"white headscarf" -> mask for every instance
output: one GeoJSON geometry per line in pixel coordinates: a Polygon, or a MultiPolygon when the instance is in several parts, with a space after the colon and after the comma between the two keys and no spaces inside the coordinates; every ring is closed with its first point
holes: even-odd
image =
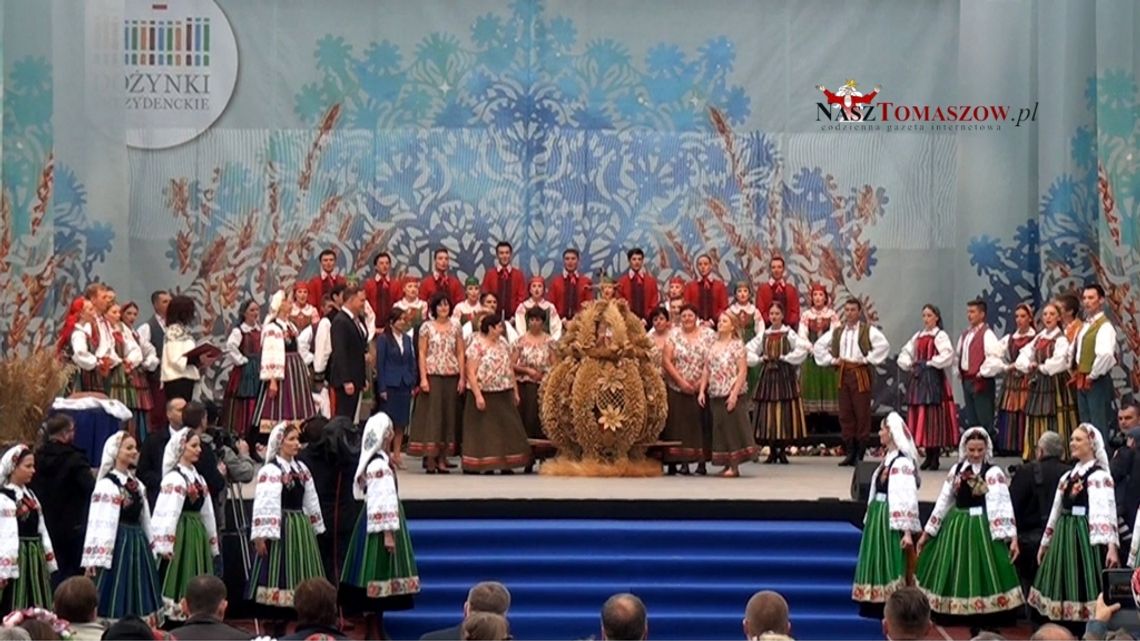
{"type": "Polygon", "coordinates": [[[979,425],[968,429],[961,435],[958,451],[958,460],[959,464],[968,463],[968,459],[966,451],[967,443],[971,436],[980,433],[984,438],[986,445],[986,449],[983,462],[993,461],[994,453],[992,440],[987,430],[979,425]]]}
{"type": "Polygon", "coordinates": [[[365,488],[359,483],[359,479],[365,474],[369,463],[375,458],[379,458],[386,466],[388,462],[388,457],[384,447],[393,434],[393,424],[390,418],[383,412],[378,412],[367,421],[363,434],[359,462],[353,478],[353,487],[354,497],[358,500],[365,500],[365,488]]]}
{"type": "Polygon", "coordinates": [[[1085,431],[1094,447],[1094,454],[1096,462],[1106,473],[1110,471],[1110,466],[1107,454],[1104,440],[1098,428],[1092,424],[1086,422],[1077,426],[1077,428],[1085,431]]]}
{"type": "Polygon", "coordinates": [[[165,448],[163,458],[162,471],[163,475],[167,474],[178,466],[181,456],[190,437],[193,433],[191,429],[187,427],[173,432],[165,448]]]}
{"type": "Polygon", "coordinates": [[[0,461],[0,484],[5,484],[9,482],[9,478],[16,467],[19,460],[31,449],[26,445],[21,443],[14,446],[7,450],[0,461]]]}
{"type": "Polygon", "coordinates": [[[884,420],[887,424],[893,441],[897,450],[904,455],[911,459],[912,462],[917,462],[918,454],[914,441],[904,419],[896,412],[891,412],[884,420]]]}
{"type": "Polygon", "coordinates": [[[276,457],[287,431],[288,424],[285,422],[279,422],[272,430],[269,436],[266,448],[266,454],[265,458],[266,462],[273,461],[276,457]]]}
{"type": "Polygon", "coordinates": [[[277,314],[282,304],[286,297],[286,292],[283,290],[277,290],[270,298],[268,309],[269,312],[267,316],[266,323],[272,322],[277,316],[277,314]]]}
{"type": "Polygon", "coordinates": [[[102,479],[108,475],[115,467],[116,461],[124,439],[129,435],[127,431],[122,430],[117,432],[107,439],[103,447],[100,467],[96,476],[97,481],[102,479]]]}

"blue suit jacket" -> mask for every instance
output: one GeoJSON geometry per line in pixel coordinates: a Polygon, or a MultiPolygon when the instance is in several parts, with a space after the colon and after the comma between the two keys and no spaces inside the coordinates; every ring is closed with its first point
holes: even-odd
{"type": "Polygon", "coordinates": [[[381,333],[376,336],[376,344],[377,390],[381,391],[388,388],[408,388],[415,387],[419,380],[418,363],[413,340],[410,333],[405,333],[402,338],[403,346],[402,352],[386,334],[381,333]]]}

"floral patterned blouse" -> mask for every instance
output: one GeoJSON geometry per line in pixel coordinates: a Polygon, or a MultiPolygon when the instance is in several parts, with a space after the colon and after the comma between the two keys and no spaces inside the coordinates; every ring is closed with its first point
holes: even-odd
{"type": "Polygon", "coordinates": [[[708,356],[709,375],[708,388],[708,395],[713,398],[720,398],[728,396],[736,382],[738,359],[745,358],[745,350],[743,342],[739,340],[720,341],[718,340],[710,346],[708,356]]]}
{"type": "MultiPolygon", "coordinates": [[[[672,345],[674,355],[673,364],[678,373],[691,384],[695,386],[700,382],[708,355],[711,342],[709,338],[710,334],[697,329],[697,340],[692,342],[686,340],[684,330],[678,330],[669,337],[669,341],[672,345]]],[[[666,376],[666,381],[669,388],[675,391],[681,391],[671,376],[666,376]]]]}
{"type": "Polygon", "coordinates": [[[479,358],[479,365],[476,373],[479,387],[482,392],[498,392],[513,388],[515,384],[511,356],[511,349],[506,339],[501,337],[495,344],[488,345],[480,338],[473,340],[467,349],[465,357],[469,360],[475,358],[479,358]]]}
{"type": "Polygon", "coordinates": [[[444,325],[444,329],[440,329],[434,321],[423,324],[420,328],[420,332],[427,338],[427,348],[425,353],[426,375],[443,376],[456,376],[460,374],[458,358],[456,350],[461,330],[456,326],[449,322],[444,325]]]}
{"type": "MultiPolygon", "coordinates": [[[[514,344],[512,356],[517,359],[519,365],[537,370],[545,375],[553,365],[555,342],[550,336],[546,336],[540,344],[524,344],[525,339],[521,339],[514,344]]],[[[518,375],[519,382],[536,382],[527,375],[518,375]]]]}

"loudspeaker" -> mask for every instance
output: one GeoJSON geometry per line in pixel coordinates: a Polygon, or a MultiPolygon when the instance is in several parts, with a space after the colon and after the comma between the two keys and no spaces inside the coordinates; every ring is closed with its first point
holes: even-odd
{"type": "Polygon", "coordinates": [[[858,461],[854,469],[850,489],[850,493],[852,500],[866,503],[869,498],[874,479],[874,473],[878,467],[879,463],[875,461],[858,461]]]}

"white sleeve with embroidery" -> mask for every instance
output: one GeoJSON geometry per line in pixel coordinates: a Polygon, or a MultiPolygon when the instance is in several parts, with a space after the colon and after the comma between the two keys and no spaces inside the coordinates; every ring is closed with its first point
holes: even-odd
{"type": "Polygon", "coordinates": [[[1043,548],[1050,545],[1056,523],[1059,517],[1062,501],[1062,493],[1068,478],[1072,471],[1064,473],[1059,481],[1052,506],[1040,544],[1043,548]]]}
{"type": "Polygon", "coordinates": [[[219,542],[217,532],[217,526],[213,503],[209,490],[204,488],[206,488],[204,480],[200,479],[204,490],[205,498],[202,509],[199,513],[207,532],[211,551],[213,556],[220,556],[220,551],[219,542]]]}
{"type": "Polygon", "coordinates": [[[0,494],[0,579],[5,580],[19,578],[19,537],[15,503],[6,495],[0,494]]]}
{"type": "Polygon", "coordinates": [[[799,337],[798,333],[788,331],[787,336],[792,348],[790,352],[781,357],[781,360],[792,365],[801,365],[807,357],[812,347],[810,342],[799,337]]]}
{"type": "Polygon", "coordinates": [[[279,326],[275,323],[270,323],[265,326],[262,336],[262,349],[260,369],[260,380],[266,381],[273,380],[282,380],[284,376],[285,363],[286,357],[284,341],[284,336],[279,326]]]}
{"type": "MultiPolygon", "coordinates": [[[[563,330],[563,323],[555,307],[551,304],[547,309],[549,319],[550,331],[550,335],[556,342],[561,338],[563,330]]],[[[520,335],[524,333],[523,331],[520,335]]]]}
{"type": "Polygon", "coordinates": [[[833,333],[837,329],[834,327],[818,338],[813,346],[813,357],[816,363],[821,367],[827,367],[833,365],[835,361],[831,355],[831,345],[833,333]]]}
{"type": "Polygon", "coordinates": [[[910,371],[914,364],[914,344],[919,334],[916,333],[912,338],[905,343],[897,358],[897,364],[900,369],[904,371],[910,371]]]}
{"type": "Polygon", "coordinates": [[[85,324],[75,326],[70,338],[70,344],[72,352],[72,362],[82,370],[89,371],[93,370],[98,364],[98,360],[91,348],[89,336],[82,328],[89,326],[85,324]]]}
{"type": "Polygon", "coordinates": [[[276,540],[280,538],[282,510],[281,505],[282,490],[281,483],[281,472],[277,465],[268,462],[260,468],[258,474],[252,511],[252,518],[251,539],[259,539],[276,540]]]}
{"type": "Polygon", "coordinates": [[[304,484],[303,511],[309,519],[315,533],[319,535],[325,532],[326,528],[320,506],[320,502],[311,473],[305,464],[298,461],[297,464],[300,467],[304,484]]]}
{"type": "Polygon", "coordinates": [[[394,475],[385,462],[380,460],[374,460],[367,466],[365,475],[366,489],[367,532],[374,533],[399,530],[399,501],[396,488],[394,475]]]}
{"type": "Polygon", "coordinates": [[[954,491],[954,486],[958,469],[958,465],[956,464],[951,466],[946,479],[943,483],[941,490],[931,515],[928,520],[925,531],[929,536],[934,537],[939,534],[941,526],[946,515],[955,502],[954,491]]]}
{"type": "Polygon", "coordinates": [[[1035,361],[1036,339],[1026,344],[1019,352],[1014,364],[1017,370],[1023,373],[1028,373],[1030,370],[1030,365],[1035,361]]]}
{"type": "Polygon", "coordinates": [[[763,361],[763,357],[765,334],[761,333],[753,337],[745,346],[746,358],[746,364],[749,368],[757,366],[763,361]]]}
{"type": "Polygon", "coordinates": [[[139,343],[135,340],[134,336],[125,325],[121,325],[123,338],[125,347],[125,354],[123,358],[123,362],[130,365],[132,369],[138,366],[144,361],[144,357],[142,349],[139,343]]]}
{"type": "Polygon", "coordinates": [[[173,553],[177,524],[182,512],[186,490],[185,479],[176,471],[172,471],[163,477],[161,489],[156,501],[154,516],[152,523],[152,547],[156,555],[165,555],[173,553]]]}
{"type": "Polygon", "coordinates": [[[1114,483],[1109,473],[1099,469],[1090,475],[1088,482],[1088,497],[1089,502],[1088,521],[1090,544],[1095,545],[1119,544],[1118,534],[1116,525],[1117,517],[1114,483]]]}
{"type": "Polygon", "coordinates": [[[1017,538],[1017,532],[1014,514],[1009,488],[1009,478],[1000,466],[994,465],[986,474],[987,491],[985,499],[986,510],[992,539],[1013,541],[1017,538]]]}
{"type": "Polygon", "coordinates": [[[52,541],[48,532],[45,519],[43,518],[42,505],[37,496],[36,501],[40,506],[40,516],[38,528],[45,559],[49,572],[53,573],[58,570],[58,564],[54,552],[52,541]]]}
{"type": "Polygon", "coordinates": [[[1052,355],[1042,363],[1039,367],[1045,374],[1053,376],[1068,370],[1069,364],[1070,344],[1066,335],[1062,332],[1055,341],[1052,355]]]}
{"type": "Polygon", "coordinates": [[[312,350],[312,346],[314,334],[314,325],[307,325],[299,334],[297,338],[297,351],[301,356],[304,363],[309,366],[312,366],[314,362],[314,355],[312,350]]]}
{"type": "Polygon", "coordinates": [[[107,478],[99,480],[92,494],[80,567],[85,568],[111,568],[118,525],[121,503],[120,491],[113,481],[107,478]]]}
{"type": "Polygon", "coordinates": [[[905,532],[918,532],[922,530],[919,518],[919,511],[916,478],[917,473],[910,459],[901,456],[891,469],[888,491],[888,506],[890,510],[890,529],[905,532]]]}
{"type": "Polygon", "coordinates": [[[154,346],[149,340],[145,340],[140,336],[138,341],[142,354],[142,366],[145,371],[149,372],[153,372],[158,369],[160,362],[159,357],[154,346]]]}

